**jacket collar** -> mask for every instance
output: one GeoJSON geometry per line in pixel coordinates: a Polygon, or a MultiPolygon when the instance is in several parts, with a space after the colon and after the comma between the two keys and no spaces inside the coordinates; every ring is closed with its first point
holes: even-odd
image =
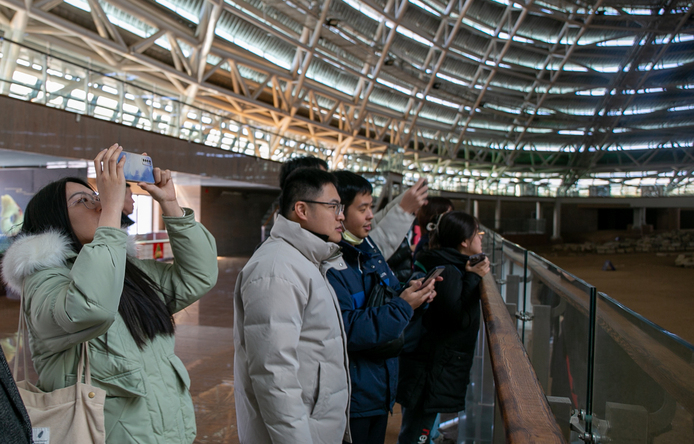
{"type": "Polygon", "coordinates": [[[44,233],[33,235],[20,235],[12,244],[4,254],[2,272],[3,280],[7,283],[8,287],[17,293],[21,294],[24,279],[37,271],[50,268],[65,266],[69,258],[77,256],[70,246],[70,242],[66,236],[56,231],[49,231],[44,233]]]}
{"type": "Polygon", "coordinates": [[[271,237],[284,240],[296,249],[310,261],[318,266],[323,262],[340,256],[340,249],[338,245],[332,242],[325,242],[314,234],[302,228],[300,224],[289,220],[279,214],[271,231],[271,237]]]}
{"type": "Polygon", "coordinates": [[[465,266],[468,260],[468,256],[462,254],[454,248],[439,248],[441,249],[428,250],[424,250],[419,253],[416,260],[419,262],[428,270],[433,267],[440,265],[445,265],[449,264],[455,266],[462,271],[465,271],[465,266]]]}
{"type": "Polygon", "coordinates": [[[370,258],[377,254],[378,252],[372,240],[367,236],[362,243],[358,245],[354,245],[344,240],[343,240],[338,244],[341,248],[344,255],[351,258],[355,258],[360,255],[367,256],[365,257],[370,258]]]}
{"type": "MultiPolygon", "coordinates": [[[[65,267],[71,259],[78,255],[72,249],[71,242],[67,236],[54,230],[39,234],[19,235],[5,253],[2,262],[2,277],[8,287],[18,294],[22,291],[24,279],[36,272],[50,268],[65,267]]],[[[137,257],[137,251],[134,237],[129,236],[127,243],[127,253],[129,257],[137,257]]]]}

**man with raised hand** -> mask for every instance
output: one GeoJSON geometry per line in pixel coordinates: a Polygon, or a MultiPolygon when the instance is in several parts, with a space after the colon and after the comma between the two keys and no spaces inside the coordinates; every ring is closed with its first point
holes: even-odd
{"type": "MultiPolygon", "coordinates": [[[[418,210],[426,203],[428,194],[428,186],[426,180],[422,178],[413,186],[395,198],[381,210],[374,214],[370,236],[372,240],[379,248],[384,258],[389,259],[398,248],[411,228],[418,210]]],[[[328,171],[328,164],[324,160],[311,156],[295,157],[287,161],[282,165],[280,173],[280,188],[284,188],[284,183],[289,174],[297,168],[316,168],[328,171]]]]}

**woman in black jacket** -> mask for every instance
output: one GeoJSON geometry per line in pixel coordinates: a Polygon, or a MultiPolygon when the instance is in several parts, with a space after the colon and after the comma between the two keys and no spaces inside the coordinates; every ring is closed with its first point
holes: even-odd
{"type": "Polygon", "coordinates": [[[429,250],[421,251],[417,259],[427,270],[444,265],[443,280],[436,283],[437,296],[430,304],[423,317],[424,333],[416,349],[412,352],[400,356],[400,373],[397,400],[403,407],[403,418],[398,444],[421,444],[429,442],[429,435],[438,413],[457,412],[464,410],[466,393],[480,322],[479,284],[483,276],[489,272],[490,266],[487,258],[473,267],[468,264],[468,257],[482,251],[482,233],[475,218],[461,211],[453,211],[440,216],[433,231],[429,250]]]}

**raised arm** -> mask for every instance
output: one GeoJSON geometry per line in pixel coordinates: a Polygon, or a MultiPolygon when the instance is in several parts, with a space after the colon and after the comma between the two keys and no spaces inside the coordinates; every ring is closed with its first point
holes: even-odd
{"type": "Polygon", "coordinates": [[[176,299],[175,312],[179,311],[185,308],[200,298],[213,288],[216,283],[218,275],[217,254],[215,239],[203,225],[195,221],[193,211],[185,208],[185,217],[163,217],[165,222],[174,258],[173,264],[154,261],[141,261],[143,267],[164,290],[167,295],[175,295],[176,299]]]}
{"type": "Polygon", "coordinates": [[[382,252],[383,256],[387,259],[397,250],[400,244],[410,229],[415,218],[414,214],[426,201],[428,194],[428,187],[425,179],[420,179],[417,183],[388,204],[385,208],[374,215],[370,236],[382,252]]]}
{"type": "Polygon", "coordinates": [[[193,210],[181,208],[177,200],[175,189],[170,170],[153,169],[155,184],[139,183],[140,187],[147,191],[161,206],[174,257],[174,265],[148,261],[145,266],[155,270],[156,279],[168,295],[172,295],[176,297],[175,311],[180,311],[203,296],[216,284],[218,273],[216,243],[214,238],[204,226],[194,220],[193,210]]]}

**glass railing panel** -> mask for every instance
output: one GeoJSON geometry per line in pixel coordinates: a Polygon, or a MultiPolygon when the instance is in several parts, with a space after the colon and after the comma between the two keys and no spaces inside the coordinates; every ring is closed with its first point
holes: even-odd
{"type": "MultiPolygon", "coordinates": [[[[588,368],[590,320],[590,296],[592,287],[580,279],[554,265],[532,252],[528,252],[526,284],[526,310],[522,314],[526,320],[524,329],[521,333],[523,341],[539,381],[547,396],[551,396],[574,408],[585,408],[587,400],[589,373],[588,368]]],[[[567,422],[569,418],[561,418],[567,422]]]]}
{"type": "Polygon", "coordinates": [[[603,442],[651,442],[661,444],[689,443],[694,441],[694,347],[618,303],[604,294],[598,294],[597,303],[593,408],[593,431],[604,437],[603,442]]]}

